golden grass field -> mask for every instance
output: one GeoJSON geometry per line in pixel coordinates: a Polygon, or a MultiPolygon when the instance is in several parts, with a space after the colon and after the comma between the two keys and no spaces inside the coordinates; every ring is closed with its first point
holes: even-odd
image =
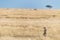
{"type": "Polygon", "coordinates": [[[49,10],[41,9],[34,10],[32,9],[14,9],[10,8],[12,9],[6,8],[2,9],[4,8],[0,8],[0,40],[60,40],[60,10],[51,10],[47,9],[49,10]]]}

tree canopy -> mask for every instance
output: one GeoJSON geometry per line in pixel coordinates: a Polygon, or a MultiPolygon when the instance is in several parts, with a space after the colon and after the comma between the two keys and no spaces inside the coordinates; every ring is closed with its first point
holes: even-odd
{"type": "Polygon", "coordinates": [[[46,5],[47,8],[52,8],[52,6],[50,5],[46,5]]]}

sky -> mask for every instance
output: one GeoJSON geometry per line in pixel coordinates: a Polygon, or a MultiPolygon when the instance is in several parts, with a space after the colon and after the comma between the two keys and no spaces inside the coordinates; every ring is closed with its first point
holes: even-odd
{"type": "Polygon", "coordinates": [[[44,6],[48,5],[51,5],[53,9],[60,9],[60,0],[0,0],[0,8],[36,8],[45,9],[46,7],[44,6]]]}

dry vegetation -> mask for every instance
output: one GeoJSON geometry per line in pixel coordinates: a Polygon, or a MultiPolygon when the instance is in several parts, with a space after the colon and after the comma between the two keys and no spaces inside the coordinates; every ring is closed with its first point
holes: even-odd
{"type": "Polygon", "coordinates": [[[0,9],[0,40],[60,40],[60,10],[37,10],[33,9],[35,10],[27,9],[9,9],[5,8],[7,9],[0,9]]]}

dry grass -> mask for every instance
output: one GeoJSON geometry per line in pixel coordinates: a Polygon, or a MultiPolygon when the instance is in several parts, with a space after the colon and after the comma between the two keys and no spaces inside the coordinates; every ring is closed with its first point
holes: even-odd
{"type": "Polygon", "coordinates": [[[60,10],[38,10],[24,9],[0,9],[0,37],[1,35],[0,40],[60,40],[60,10]],[[43,35],[44,31],[44,27],[46,27],[47,32],[46,30],[46,36],[43,35]]]}

